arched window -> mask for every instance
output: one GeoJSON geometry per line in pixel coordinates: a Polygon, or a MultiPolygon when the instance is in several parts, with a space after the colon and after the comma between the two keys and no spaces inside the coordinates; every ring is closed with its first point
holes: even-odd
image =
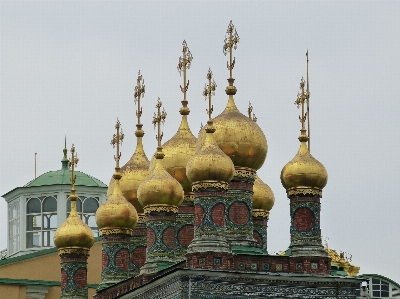
{"type": "Polygon", "coordinates": [[[57,228],[57,205],[56,194],[51,196],[43,196],[32,198],[27,198],[27,208],[26,212],[27,218],[26,248],[48,247],[53,246],[53,239],[55,231],[57,228]]]}
{"type": "Polygon", "coordinates": [[[9,250],[8,254],[10,255],[20,251],[20,215],[19,200],[14,200],[13,202],[9,203],[8,207],[9,221],[9,250]]]}
{"type": "MultiPolygon", "coordinates": [[[[79,196],[79,197],[76,203],[77,211],[78,214],[84,223],[85,223],[91,228],[93,232],[95,237],[99,236],[98,228],[95,219],[95,214],[99,206],[99,197],[91,197],[79,196]]],[[[67,202],[67,218],[69,214],[71,209],[71,204],[69,200],[67,202]]]]}

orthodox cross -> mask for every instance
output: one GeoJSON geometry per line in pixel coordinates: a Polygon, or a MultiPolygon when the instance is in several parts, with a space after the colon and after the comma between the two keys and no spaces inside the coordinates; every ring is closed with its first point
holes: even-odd
{"type": "Polygon", "coordinates": [[[232,78],[232,69],[234,68],[235,62],[235,56],[232,60],[233,53],[233,49],[237,50],[237,45],[240,39],[234,26],[231,20],[227,30],[228,36],[229,37],[225,37],[223,48],[223,52],[225,56],[226,56],[228,52],[230,53],[230,57],[229,64],[227,61],[227,67],[230,71],[230,78],[232,78]]]}
{"type": "Polygon", "coordinates": [[[207,109],[206,110],[210,120],[213,112],[212,97],[213,96],[215,95],[215,91],[217,86],[215,82],[212,78],[212,72],[210,68],[209,69],[206,77],[208,80],[208,85],[205,85],[205,87],[203,93],[206,101],[208,96],[209,104],[209,108],[207,109]]]}
{"type": "Polygon", "coordinates": [[[302,109],[301,116],[299,116],[299,119],[302,125],[302,130],[306,131],[305,130],[305,122],[307,118],[307,112],[305,112],[304,105],[307,100],[308,100],[309,96],[308,92],[304,90],[305,82],[303,78],[302,77],[300,84],[300,88],[301,92],[299,93],[298,94],[295,103],[299,109],[300,105],[302,109]]]}
{"type": "Polygon", "coordinates": [[[74,170],[78,163],[79,159],[77,156],[77,153],[75,156],[75,148],[73,143],[70,151],[71,153],[71,157],[68,163],[69,169],[71,169],[71,175],[72,175],[71,179],[72,189],[74,189],[74,185],[76,180],[76,175],[74,174],[74,170]]]}
{"type": "Polygon", "coordinates": [[[79,160],[76,153],[76,156],[75,153],[75,148],[73,143],[70,151],[71,153],[71,158],[69,159],[68,164],[69,169],[71,169],[71,193],[69,197],[69,199],[71,202],[71,212],[70,214],[76,215],[76,201],[78,198],[76,194],[75,186],[74,186],[76,179],[76,175],[74,174],[74,170],[79,160]]]}
{"type": "Polygon", "coordinates": [[[138,103],[138,108],[136,112],[136,115],[138,119],[138,124],[140,124],[140,118],[142,114],[142,110],[141,106],[140,99],[144,97],[145,89],[144,80],[139,69],[137,80],[137,85],[135,88],[134,97],[135,99],[134,100],[135,104],[138,103]]]}
{"type": "Polygon", "coordinates": [[[182,55],[183,56],[179,57],[179,60],[177,68],[181,76],[182,72],[184,76],[183,81],[183,88],[181,85],[180,88],[181,90],[184,95],[184,101],[186,101],[186,93],[188,89],[189,85],[189,80],[186,80],[186,70],[190,68],[193,57],[189,49],[185,40],[184,40],[182,44],[183,48],[182,51],[182,55]]]}
{"type": "Polygon", "coordinates": [[[253,108],[251,104],[251,102],[249,102],[248,113],[249,118],[253,120],[255,122],[257,122],[257,118],[255,114],[253,112],[252,114],[253,108]]]}
{"type": "Polygon", "coordinates": [[[121,155],[120,148],[120,144],[122,144],[124,137],[124,135],[122,131],[120,122],[117,117],[117,121],[115,127],[115,128],[117,132],[116,134],[113,134],[113,137],[111,141],[111,146],[112,144],[114,149],[116,146],[116,155],[114,155],[114,158],[116,162],[116,170],[120,168],[119,165],[119,163],[121,155]]]}
{"type": "Polygon", "coordinates": [[[154,114],[152,124],[154,125],[154,129],[157,125],[158,127],[158,135],[156,135],[156,139],[158,142],[158,146],[160,149],[161,145],[161,141],[163,136],[163,134],[161,131],[161,123],[164,123],[166,118],[167,114],[163,108],[163,111],[161,112],[162,103],[160,100],[160,98],[159,97],[156,105],[157,111],[157,115],[155,112],[154,114]]]}

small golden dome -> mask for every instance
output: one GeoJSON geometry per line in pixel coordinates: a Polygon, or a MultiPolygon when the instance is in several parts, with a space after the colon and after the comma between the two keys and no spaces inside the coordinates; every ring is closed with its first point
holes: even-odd
{"type": "Polygon", "coordinates": [[[214,139],[213,132],[216,130],[211,126],[213,125],[212,121],[208,121],[207,127],[205,130],[205,139],[201,146],[199,146],[196,152],[189,160],[186,167],[187,176],[192,183],[202,181],[212,180],[217,181],[230,182],[233,177],[235,169],[231,159],[222,151],[214,139]]]}
{"type": "Polygon", "coordinates": [[[182,203],[184,194],[183,189],[180,183],[169,174],[164,168],[162,164],[162,159],[159,155],[156,159],[156,164],[154,168],[150,173],[148,177],[139,185],[138,192],[138,199],[143,207],[155,205],[167,205],[178,206],[182,203]]]}
{"type": "MultiPolygon", "coordinates": [[[[140,184],[149,174],[149,167],[150,163],[144,151],[142,142],[141,141],[141,137],[138,137],[138,143],[136,149],[134,153],[130,159],[125,165],[121,167],[121,174],[120,187],[122,194],[126,199],[129,202],[133,205],[138,213],[141,214],[143,213],[143,209],[142,205],[138,202],[137,191],[140,184]]],[[[107,196],[113,193],[115,181],[114,178],[112,178],[108,187],[107,196]]]]}
{"type": "MultiPolygon", "coordinates": [[[[189,127],[187,119],[187,115],[182,115],[182,120],[179,128],[176,134],[168,141],[163,146],[163,152],[165,155],[162,161],[163,166],[167,172],[181,184],[185,193],[192,192],[192,188],[191,183],[187,177],[186,172],[186,166],[189,158],[195,154],[196,150],[196,137],[192,133],[189,127]]],[[[157,159],[153,156],[153,157],[150,163],[150,173],[155,168],[157,159]]]]}
{"type": "MultiPolygon", "coordinates": [[[[268,148],[266,138],[263,132],[256,122],[241,113],[237,108],[234,101],[233,95],[229,95],[229,101],[224,111],[214,119],[214,126],[216,130],[214,134],[214,139],[223,152],[231,158],[235,166],[246,167],[258,170],[263,164],[266,158],[268,148]]],[[[204,145],[206,137],[206,133],[204,128],[200,131],[197,146],[199,148],[204,145]]]]}
{"type": "Polygon", "coordinates": [[[88,225],[83,222],[77,214],[76,209],[72,210],[69,216],[66,220],[56,231],[53,239],[54,243],[57,248],[65,248],[76,247],[80,248],[89,249],[93,246],[94,242],[94,236],[92,231],[88,225]]]}
{"type": "Polygon", "coordinates": [[[274,195],[270,187],[265,183],[256,175],[256,177],[253,188],[253,197],[252,199],[253,209],[261,210],[270,211],[274,205],[275,199],[274,195]]]}
{"type": "Polygon", "coordinates": [[[114,174],[114,188],[112,194],[109,195],[105,203],[100,206],[96,212],[96,222],[99,229],[110,228],[133,229],[138,221],[138,216],[136,210],[125,198],[122,194],[120,189],[119,182],[120,174],[114,174]]]}
{"type": "Polygon", "coordinates": [[[309,189],[322,190],[327,183],[328,175],[324,166],[310,154],[306,142],[308,138],[305,134],[305,130],[299,138],[301,142],[299,150],[295,157],[283,167],[280,178],[283,186],[287,191],[298,189],[309,189]]]}

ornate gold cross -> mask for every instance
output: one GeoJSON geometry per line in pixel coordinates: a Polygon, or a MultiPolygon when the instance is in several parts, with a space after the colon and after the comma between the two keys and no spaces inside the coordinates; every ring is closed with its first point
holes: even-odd
{"type": "Polygon", "coordinates": [[[114,149],[116,145],[116,155],[114,155],[114,158],[116,162],[116,169],[119,169],[119,163],[121,155],[120,148],[120,144],[122,144],[124,138],[124,134],[123,133],[121,128],[120,130],[121,124],[117,117],[117,122],[115,126],[115,128],[117,132],[116,134],[113,134],[113,137],[111,141],[111,146],[112,144],[114,149]]]}
{"type": "Polygon", "coordinates": [[[181,76],[182,72],[184,76],[183,81],[183,88],[181,85],[180,88],[181,90],[184,95],[184,101],[186,101],[186,93],[188,89],[189,85],[189,80],[186,80],[186,70],[190,68],[193,57],[189,49],[185,40],[184,40],[182,44],[183,48],[182,49],[182,55],[183,56],[179,57],[179,60],[177,68],[181,76]]]}
{"type": "Polygon", "coordinates": [[[137,80],[137,85],[135,88],[134,97],[135,99],[134,100],[135,104],[138,103],[138,108],[136,112],[136,115],[138,119],[138,124],[140,124],[140,118],[142,114],[142,110],[141,106],[140,99],[144,97],[145,89],[144,80],[139,69],[137,80]]]}
{"type": "Polygon", "coordinates": [[[225,37],[223,48],[223,52],[225,56],[226,56],[228,52],[230,53],[230,57],[229,64],[227,61],[227,68],[229,69],[230,73],[230,78],[232,78],[232,71],[234,67],[235,63],[235,58],[234,56],[232,60],[233,53],[233,49],[237,50],[237,45],[240,39],[234,26],[231,20],[227,30],[228,36],[229,37],[225,37]]]}
{"type": "Polygon", "coordinates": [[[77,158],[77,153],[75,156],[75,148],[73,143],[70,151],[71,153],[71,158],[69,159],[68,166],[70,170],[71,168],[71,176],[72,174],[71,180],[72,188],[74,188],[74,185],[76,180],[76,176],[74,173],[74,168],[76,167],[79,160],[78,156],[77,158]]]}
{"type": "Polygon", "coordinates": [[[303,78],[302,77],[300,84],[300,88],[301,92],[299,93],[298,93],[296,101],[295,100],[295,105],[297,105],[298,109],[301,105],[302,111],[301,116],[299,116],[299,119],[302,125],[302,130],[305,130],[305,122],[307,118],[307,112],[305,112],[304,105],[307,100],[308,102],[309,96],[309,92],[304,90],[305,82],[303,78]]]}
{"type": "Polygon", "coordinates": [[[161,123],[164,123],[166,118],[167,114],[163,108],[163,111],[161,112],[162,103],[160,100],[160,98],[159,97],[156,105],[157,111],[157,115],[155,112],[154,114],[152,124],[154,125],[154,129],[157,125],[158,127],[158,135],[156,135],[156,139],[158,142],[158,148],[162,147],[161,146],[161,142],[163,135],[163,134],[161,131],[161,123]]]}
{"type": "Polygon", "coordinates": [[[209,106],[209,107],[206,111],[209,117],[210,120],[213,112],[212,97],[213,96],[215,95],[215,91],[217,86],[215,82],[212,78],[212,74],[213,76],[211,69],[209,68],[206,78],[208,79],[208,86],[206,83],[203,93],[206,101],[208,96],[209,106]]]}

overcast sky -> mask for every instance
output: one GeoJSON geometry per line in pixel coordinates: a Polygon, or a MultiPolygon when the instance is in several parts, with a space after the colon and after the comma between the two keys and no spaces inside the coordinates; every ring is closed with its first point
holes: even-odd
{"type": "MultiPolygon", "coordinates": [[[[220,2],[52,1],[2,1],[0,5],[1,33],[1,163],[0,194],[5,193],[30,181],[34,176],[34,153],[37,152],[37,174],[60,169],[66,131],[68,148],[74,143],[80,159],[77,169],[96,177],[108,184],[114,168],[114,150],[110,144],[117,116],[126,135],[122,149],[122,165],[130,158],[137,143],[134,134],[136,121],[133,94],[139,68],[145,80],[146,92],[143,102],[144,146],[149,159],[156,149],[155,132],[151,124],[157,98],[161,99],[168,115],[164,127],[164,142],[173,136],[180,122],[179,110],[183,97],[179,87],[183,82],[176,68],[185,38],[194,58],[188,76],[190,83],[187,97],[191,111],[188,122],[196,136],[202,123],[207,123],[206,104],[202,95],[208,68],[212,69],[218,87],[214,99],[214,117],[222,112],[228,99],[224,92],[229,74],[222,48],[228,23],[232,19],[240,37],[233,74],[238,91],[235,99],[238,107],[245,115],[250,100],[260,126],[267,137],[269,148],[265,164],[258,172],[260,178],[270,186],[275,194],[276,202],[271,212],[268,231],[268,248],[270,253],[285,250],[290,243],[290,227],[289,204],[279,178],[281,169],[297,153],[300,124],[298,120],[299,111],[294,104],[301,78],[306,75],[305,52],[309,49],[311,138],[311,153],[326,166],[329,177],[322,199],[321,226],[323,238],[328,238],[329,247],[352,255],[353,263],[361,267],[360,273],[378,273],[400,282],[400,259],[398,255],[400,232],[399,172],[400,168],[400,2],[334,2],[232,1],[220,2]]],[[[7,207],[3,199],[0,203],[0,248],[6,248],[7,207]]]]}

